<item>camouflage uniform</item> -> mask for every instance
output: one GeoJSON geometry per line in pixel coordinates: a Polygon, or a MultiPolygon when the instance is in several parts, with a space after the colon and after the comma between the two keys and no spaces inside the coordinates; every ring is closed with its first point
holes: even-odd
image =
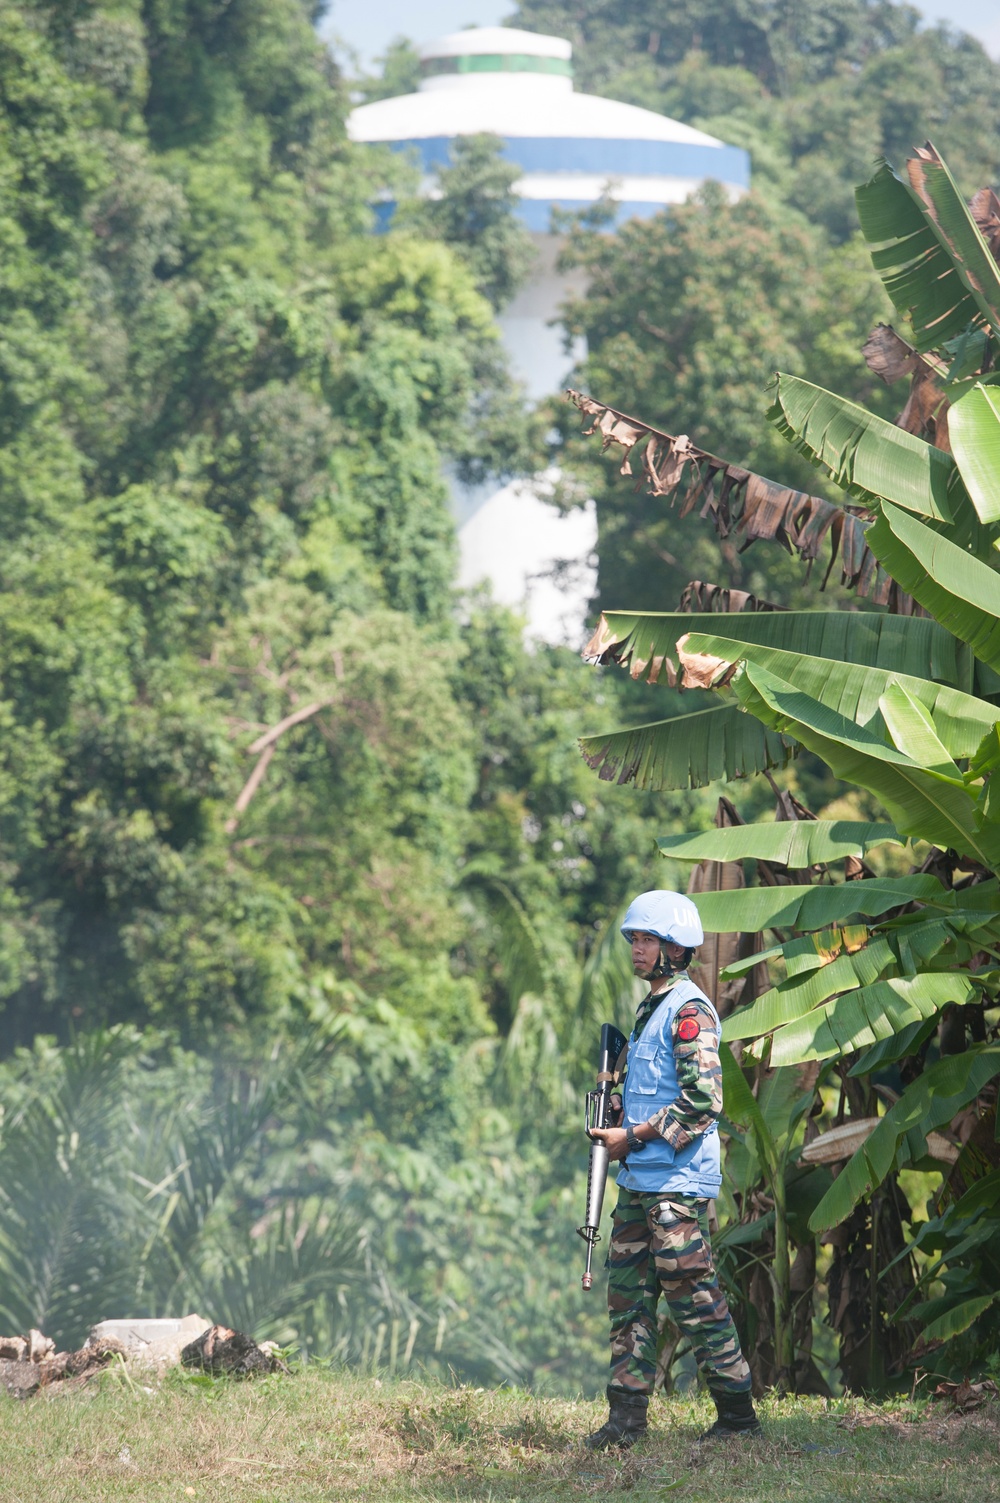
{"type": "MultiPolygon", "coordinates": [[[[710,1390],[717,1396],[750,1392],[751,1374],[714,1267],[709,1234],[707,1198],[672,1191],[668,1181],[658,1193],[621,1187],[608,1254],[611,1360],[609,1390],[651,1394],[656,1366],[656,1306],[661,1293],[676,1326],[690,1339],[697,1363],[706,1375],[710,1390]]],[[[678,1096],[647,1119],[675,1150],[683,1150],[712,1127],[722,1110],[722,1084],[714,1015],[706,999],[686,1001],[674,1018],[671,1030],[678,1096]]],[[[666,990],[647,997],[638,1010],[633,1041],[638,1039],[650,1017],[685,973],[678,974],[666,990]]]]}

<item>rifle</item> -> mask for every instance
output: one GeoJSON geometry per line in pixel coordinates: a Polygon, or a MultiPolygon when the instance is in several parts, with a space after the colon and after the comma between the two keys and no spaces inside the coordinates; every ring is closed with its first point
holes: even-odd
{"type": "Polygon", "coordinates": [[[601,1028],[598,1070],[596,1088],[587,1094],[585,1109],[585,1131],[591,1139],[588,1174],[585,1222],[576,1232],[587,1242],[586,1267],[582,1279],[583,1290],[592,1288],[591,1268],[594,1246],[600,1239],[599,1230],[609,1162],[608,1151],[604,1143],[591,1137],[593,1130],[610,1127],[611,1098],[615,1083],[615,1066],[628,1045],[625,1036],[611,1024],[603,1024],[601,1028]]]}

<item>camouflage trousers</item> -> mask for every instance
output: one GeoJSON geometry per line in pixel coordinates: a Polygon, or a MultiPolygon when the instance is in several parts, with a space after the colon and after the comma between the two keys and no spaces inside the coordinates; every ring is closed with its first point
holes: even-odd
{"type": "Polygon", "coordinates": [[[608,1298],[611,1329],[610,1386],[647,1394],[653,1390],[656,1367],[657,1326],[656,1311],[660,1294],[666,1301],[670,1318],[691,1343],[696,1360],[714,1394],[743,1393],[751,1389],[751,1374],[714,1267],[709,1235],[708,1201],[621,1190],[615,1212],[607,1262],[609,1275],[608,1298]]]}

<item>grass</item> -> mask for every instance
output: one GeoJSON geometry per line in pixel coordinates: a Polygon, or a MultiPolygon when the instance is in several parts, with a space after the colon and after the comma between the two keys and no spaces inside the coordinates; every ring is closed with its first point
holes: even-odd
{"type": "Polygon", "coordinates": [[[54,1389],[25,1402],[0,1397],[0,1501],[9,1503],[90,1503],[95,1500],[188,1503],[314,1503],[318,1500],[383,1503],[526,1503],[595,1498],[636,1503],[825,1503],[981,1503],[1000,1498],[1000,1404],[961,1417],[939,1404],[896,1403],[879,1408],[852,1399],[764,1401],[765,1440],[698,1445],[697,1436],[712,1417],[705,1399],[655,1401],[650,1439],[623,1457],[594,1457],[580,1448],[580,1437],[604,1418],[604,1405],[406,1381],[380,1382],[313,1369],[244,1385],[172,1373],[161,1386],[149,1389],[119,1370],[77,1391],[54,1389]]]}

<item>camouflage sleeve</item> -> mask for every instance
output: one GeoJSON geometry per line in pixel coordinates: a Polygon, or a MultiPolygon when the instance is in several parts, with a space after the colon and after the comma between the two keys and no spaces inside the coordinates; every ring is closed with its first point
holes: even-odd
{"type": "Polygon", "coordinates": [[[673,1040],[675,1064],[680,1094],[671,1105],[658,1111],[649,1119],[652,1126],[677,1151],[682,1150],[710,1127],[722,1112],[722,1075],[714,1020],[709,1010],[698,1003],[689,1003],[680,1009],[673,1022],[673,1040]]]}

